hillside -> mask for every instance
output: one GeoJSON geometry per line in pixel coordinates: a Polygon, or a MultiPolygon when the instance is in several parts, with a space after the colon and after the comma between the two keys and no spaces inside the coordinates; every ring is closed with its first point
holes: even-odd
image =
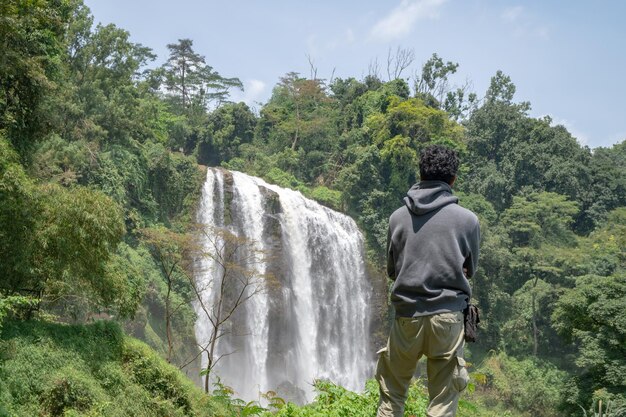
{"type": "Polygon", "coordinates": [[[67,325],[40,321],[6,322],[0,340],[0,415],[29,417],[34,415],[61,416],[201,416],[220,415],[220,407],[215,405],[176,368],[168,364],[143,342],[125,335],[120,326],[112,322],[99,322],[83,325],[67,325]]]}

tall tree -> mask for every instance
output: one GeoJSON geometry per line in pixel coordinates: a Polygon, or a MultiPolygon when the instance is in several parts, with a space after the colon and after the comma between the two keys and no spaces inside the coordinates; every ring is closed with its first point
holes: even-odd
{"type": "Polygon", "coordinates": [[[7,0],[0,3],[0,75],[0,131],[4,131],[21,157],[25,158],[35,142],[40,140],[47,130],[50,113],[46,107],[47,95],[54,91],[59,77],[61,58],[63,52],[62,41],[66,28],[65,22],[71,9],[67,2],[46,2],[19,0],[7,0]]]}
{"type": "Polygon", "coordinates": [[[254,131],[256,124],[256,116],[245,103],[228,103],[209,114],[207,123],[205,136],[199,140],[197,150],[198,163],[214,166],[223,161],[227,161],[233,158],[239,154],[240,145],[252,142],[254,131]]]}
{"type": "Polygon", "coordinates": [[[588,204],[586,195],[590,185],[589,165],[591,156],[589,149],[581,147],[568,131],[562,126],[553,126],[552,121],[549,117],[537,119],[527,116],[531,104],[525,102],[514,103],[515,86],[508,77],[499,71],[492,79],[491,84],[486,94],[483,105],[473,113],[467,123],[469,140],[468,149],[471,157],[466,160],[469,170],[468,181],[464,183],[470,191],[485,195],[498,211],[506,209],[512,202],[512,198],[526,187],[533,190],[555,192],[567,195],[569,199],[579,202],[582,209],[575,222],[579,231],[588,204]]]}
{"type": "Polygon", "coordinates": [[[212,103],[221,104],[229,97],[229,89],[234,88],[244,89],[241,81],[237,78],[227,78],[223,77],[209,65],[206,62],[204,57],[193,50],[193,41],[189,39],[179,39],[178,43],[167,44],[170,56],[162,68],[165,78],[165,87],[185,113],[196,107],[204,109],[212,103]]]}
{"type": "Polygon", "coordinates": [[[449,76],[455,74],[460,64],[449,61],[445,62],[435,52],[426,62],[422,67],[421,72],[415,74],[413,78],[416,97],[423,99],[429,105],[435,100],[434,104],[438,106],[442,104],[447,94],[450,90],[449,81],[449,76]]]}
{"type": "Polygon", "coordinates": [[[141,233],[144,242],[150,249],[158,265],[165,280],[166,286],[164,320],[165,318],[165,331],[167,343],[167,351],[166,358],[168,362],[172,362],[174,343],[172,325],[174,316],[181,307],[190,300],[183,300],[177,304],[174,300],[175,290],[182,285],[186,285],[192,274],[192,266],[194,249],[193,240],[188,234],[178,233],[161,226],[149,228],[143,229],[141,233]]]}
{"type": "Polygon", "coordinates": [[[579,209],[575,202],[568,201],[565,196],[554,193],[542,192],[544,193],[529,193],[523,197],[514,197],[512,206],[503,212],[501,218],[502,224],[508,232],[513,246],[511,263],[512,275],[511,283],[514,296],[520,311],[530,312],[513,318],[507,325],[513,338],[524,339],[528,333],[524,326],[530,320],[532,331],[532,354],[537,357],[539,351],[540,335],[544,335],[543,341],[552,333],[549,318],[554,304],[544,302],[555,297],[554,287],[561,285],[566,281],[562,270],[553,257],[557,247],[573,247],[577,242],[570,226],[579,209]]]}

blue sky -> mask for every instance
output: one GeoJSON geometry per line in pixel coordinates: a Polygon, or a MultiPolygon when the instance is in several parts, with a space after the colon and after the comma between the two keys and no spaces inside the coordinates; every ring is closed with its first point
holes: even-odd
{"type": "Polygon", "coordinates": [[[224,76],[239,77],[244,83],[246,92],[233,94],[234,99],[243,100],[256,107],[267,100],[275,83],[287,72],[294,71],[309,76],[309,55],[318,69],[318,77],[329,79],[334,69],[336,77],[367,76],[369,64],[377,58],[384,76],[388,49],[400,47],[414,50],[416,59],[413,66],[402,75],[409,78],[433,53],[461,65],[452,83],[460,85],[470,80],[475,91],[482,97],[495,71],[501,70],[512,78],[517,87],[516,100],[532,102],[532,116],[550,115],[556,124],[564,124],[580,142],[591,147],[608,146],[626,139],[626,83],[624,76],[626,65],[626,2],[618,0],[587,1],[411,0],[378,1],[362,0],[281,1],[143,0],[85,0],[98,22],[115,24],[129,31],[133,40],[151,48],[158,54],[158,64],[167,58],[166,44],[181,38],[193,38],[195,50],[206,57],[207,62],[224,76]]]}

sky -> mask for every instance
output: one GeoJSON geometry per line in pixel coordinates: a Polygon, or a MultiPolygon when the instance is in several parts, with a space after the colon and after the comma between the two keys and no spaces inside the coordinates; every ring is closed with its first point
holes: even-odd
{"type": "Polygon", "coordinates": [[[129,31],[133,41],[151,48],[159,56],[155,64],[162,64],[168,57],[167,44],[182,38],[192,38],[195,51],[204,56],[207,62],[224,77],[238,77],[245,84],[244,92],[232,92],[231,99],[244,102],[258,109],[271,96],[272,88],[290,70],[310,77],[310,59],[317,70],[317,78],[346,77],[362,78],[367,75],[371,63],[377,60],[385,79],[388,50],[402,48],[414,50],[415,63],[401,75],[411,79],[434,52],[445,60],[459,63],[459,69],[450,82],[459,86],[469,82],[473,91],[483,96],[493,75],[499,70],[510,76],[517,89],[515,101],[530,101],[532,117],[550,116],[555,124],[563,124],[582,144],[592,148],[611,145],[626,140],[626,26],[622,23],[626,15],[626,1],[616,0],[528,0],[524,1],[492,0],[317,0],[246,0],[215,1],[211,0],[85,0],[97,23],[114,24],[129,31]]]}

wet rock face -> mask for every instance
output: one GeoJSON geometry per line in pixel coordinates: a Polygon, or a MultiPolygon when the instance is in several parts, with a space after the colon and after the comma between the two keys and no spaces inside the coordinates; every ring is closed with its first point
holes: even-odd
{"type": "MultiPolygon", "coordinates": [[[[365,381],[372,373],[370,324],[373,311],[370,307],[372,286],[365,267],[362,235],[350,218],[304,198],[300,193],[278,187],[238,172],[208,169],[199,218],[205,224],[225,228],[250,244],[238,256],[241,268],[256,268],[263,281],[263,291],[253,296],[233,315],[223,336],[218,341],[217,354],[223,356],[214,372],[244,400],[258,399],[258,392],[276,391],[280,397],[299,402],[313,399],[312,382],[319,378],[328,379],[354,390],[361,390],[365,381]],[[252,252],[263,254],[263,263],[254,265],[247,264],[252,252]]],[[[208,261],[196,278],[200,286],[209,282],[219,284],[220,268],[208,261]]],[[[195,332],[200,344],[204,344],[211,327],[200,313],[195,332]]],[[[234,282],[228,289],[226,297],[234,297],[239,290],[234,282]]],[[[216,303],[215,292],[202,295],[207,303],[216,303]]],[[[230,305],[233,300],[225,300],[224,305],[230,305]]]]}
{"type": "MultiPolygon", "coordinates": [[[[223,203],[222,207],[223,213],[223,225],[226,226],[231,225],[233,221],[232,217],[232,213],[233,187],[233,177],[231,172],[226,170],[220,170],[220,172],[223,177],[223,203]]],[[[219,186],[219,183],[215,185],[219,186]]]]}
{"type": "Polygon", "coordinates": [[[263,234],[265,243],[269,248],[270,252],[277,255],[282,253],[282,230],[280,220],[280,216],[283,212],[281,207],[279,194],[263,186],[258,186],[263,199],[263,205],[264,227],[263,234]]]}

